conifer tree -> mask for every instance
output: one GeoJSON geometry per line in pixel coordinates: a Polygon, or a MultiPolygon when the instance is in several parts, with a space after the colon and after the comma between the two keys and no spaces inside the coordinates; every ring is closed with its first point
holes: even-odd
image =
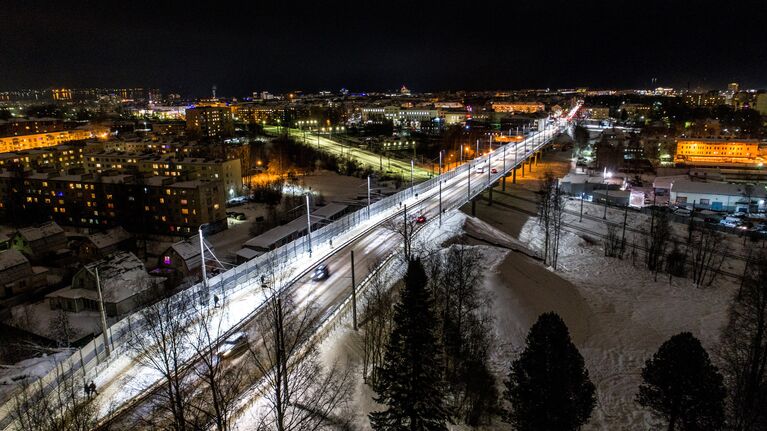
{"type": "Polygon", "coordinates": [[[506,385],[505,397],[511,404],[512,408],[505,419],[521,431],[559,431],[576,430],[588,420],[595,405],[595,388],[589,377],[583,358],[571,340],[566,325],[557,313],[549,312],[541,315],[528,333],[525,350],[517,360],[513,361],[506,385]]]}
{"type": "Polygon", "coordinates": [[[374,400],[387,406],[386,410],[371,413],[369,417],[373,430],[446,431],[447,416],[444,405],[444,393],[442,354],[436,331],[437,325],[433,309],[433,296],[427,285],[427,277],[420,259],[411,259],[409,264],[399,302],[395,305],[392,330],[387,346],[384,363],[380,370],[380,380],[375,388],[378,394],[374,400]]]}
{"type": "Polygon", "coordinates": [[[708,354],[697,339],[690,332],[683,332],[672,337],[661,345],[652,358],[647,360],[642,372],[643,383],[639,388],[637,403],[648,408],[667,422],[669,431],[678,430],[716,430],[722,428],[724,421],[724,401],[726,393],[723,384],[723,377],[711,362],[708,354]]]}

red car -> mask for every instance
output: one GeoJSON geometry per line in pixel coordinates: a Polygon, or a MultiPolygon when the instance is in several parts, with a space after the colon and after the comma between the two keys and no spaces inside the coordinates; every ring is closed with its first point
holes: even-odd
{"type": "Polygon", "coordinates": [[[492,168],[491,171],[492,174],[496,174],[498,172],[496,168],[492,168]]]}
{"type": "Polygon", "coordinates": [[[426,218],[425,215],[419,215],[416,219],[416,223],[422,224],[426,222],[426,218]]]}

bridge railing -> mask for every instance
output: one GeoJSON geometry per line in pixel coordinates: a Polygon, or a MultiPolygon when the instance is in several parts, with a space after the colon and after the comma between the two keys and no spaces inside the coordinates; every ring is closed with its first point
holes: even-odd
{"type": "MultiPolygon", "coordinates": [[[[489,157],[491,161],[508,151],[518,151],[525,142],[529,145],[529,151],[517,159],[517,164],[507,161],[507,169],[498,169],[496,174],[489,173],[487,180],[473,181],[465,199],[461,199],[443,210],[459,207],[480,193],[491,184],[522,163],[532,154],[547,144],[563,127],[557,126],[532,135],[522,142],[505,144],[490,152],[488,156],[468,162],[442,174],[373,203],[349,214],[311,233],[311,244],[315,247],[341,237],[369,220],[379,220],[400,210],[400,204],[417,195],[421,196],[437,188],[439,181],[447,181],[459,176],[469,176],[475,165],[485,163],[489,157]]],[[[63,379],[77,379],[90,380],[86,377],[93,371],[98,371],[120,356],[127,353],[127,341],[136,327],[140,328],[144,323],[140,313],[136,312],[125,317],[110,326],[107,331],[111,354],[107,357],[103,336],[97,336],[84,346],[78,349],[68,358],[56,365],[53,370],[39,380],[37,386],[50,394],[63,379]]],[[[259,288],[261,275],[269,275],[270,267],[274,262],[293,264],[299,259],[308,258],[310,249],[309,236],[305,235],[275,249],[208,279],[206,284],[200,282],[183,291],[206,302],[214,294],[225,298],[246,289],[259,288]]],[[[16,392],[0,406],[0,429],[7,429],[13,421],[12,414],[16,392]]],[[[177,294],[163,300],[178,303],[189,296],[177,294]]]]}

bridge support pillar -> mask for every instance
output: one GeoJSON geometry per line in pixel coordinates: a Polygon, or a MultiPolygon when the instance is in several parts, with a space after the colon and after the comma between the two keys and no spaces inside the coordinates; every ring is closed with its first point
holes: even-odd
{"type": "Polygon", "coordinates": [[[522,164],[521,162],[521,174],[524,179],[525,173],[525,168],[526,160],[523,160],[522,164]]]}
{"type": "Polygon", "coordinates": [[[505,193],[506,189],[507,175],[505,172],[504,175],[502,177],[502,191],[504,191],[505,193]]]}
{"type": "Polygon", "coordinates": [[[516,177],[517,167],[514,167],[512,170],[512,183],[515,184],[516,184],[516,177]]]}
{"type": "Polygon", "coordinates": [[[489,201],[488,205],[491,206],[492,206],[493,200],[493,191],[494,185],[491,184],[491,187],[489,187],[489,201]]]}
{"type": "Polygon", "coordinates": [[[472,199],[471,204],[471,213],[472,217],[476,217],[476,199],[472,199]]]}
{"type": "Polygon", "coordinates": [[[542,159],[542,151],[540,151],[536,153],[535,164],[537,168],[540,159],[542,159]]]}

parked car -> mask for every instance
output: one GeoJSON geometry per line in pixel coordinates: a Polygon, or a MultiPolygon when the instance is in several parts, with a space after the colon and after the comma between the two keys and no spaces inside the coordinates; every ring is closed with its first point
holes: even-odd
{"type": "Polygon", "coordinates": [[[731,217],[732,216],[728,216],[724,218],[719,222],[722,226],[733,228],[737,227],[741,221],[737,218],[731,217]]]}
{"type": "Polygon", "coordinates": [[[681,216],[688,217],[692,215],[692,211],[690,209],[684,208],[679,208],[675,210],[674,210],[673,214],[676,215],[681,216]]]}
{"type": "Polygon", "coordinates": [[[247,332],[238,332],[233,334],[223,342],[222,342],[217,351],[217,357],[221,360],[229,359],[237,356],[245,352],[249,344],[247,332]]]}
{"type": "Polygon", "coordinates": [[[327,265],[325,264],[319,264],[315,269],[311,276],[312,280],[316,281],[320,281],[328,278],[330,273],[329,274],[329,269],[327,265]]]}

